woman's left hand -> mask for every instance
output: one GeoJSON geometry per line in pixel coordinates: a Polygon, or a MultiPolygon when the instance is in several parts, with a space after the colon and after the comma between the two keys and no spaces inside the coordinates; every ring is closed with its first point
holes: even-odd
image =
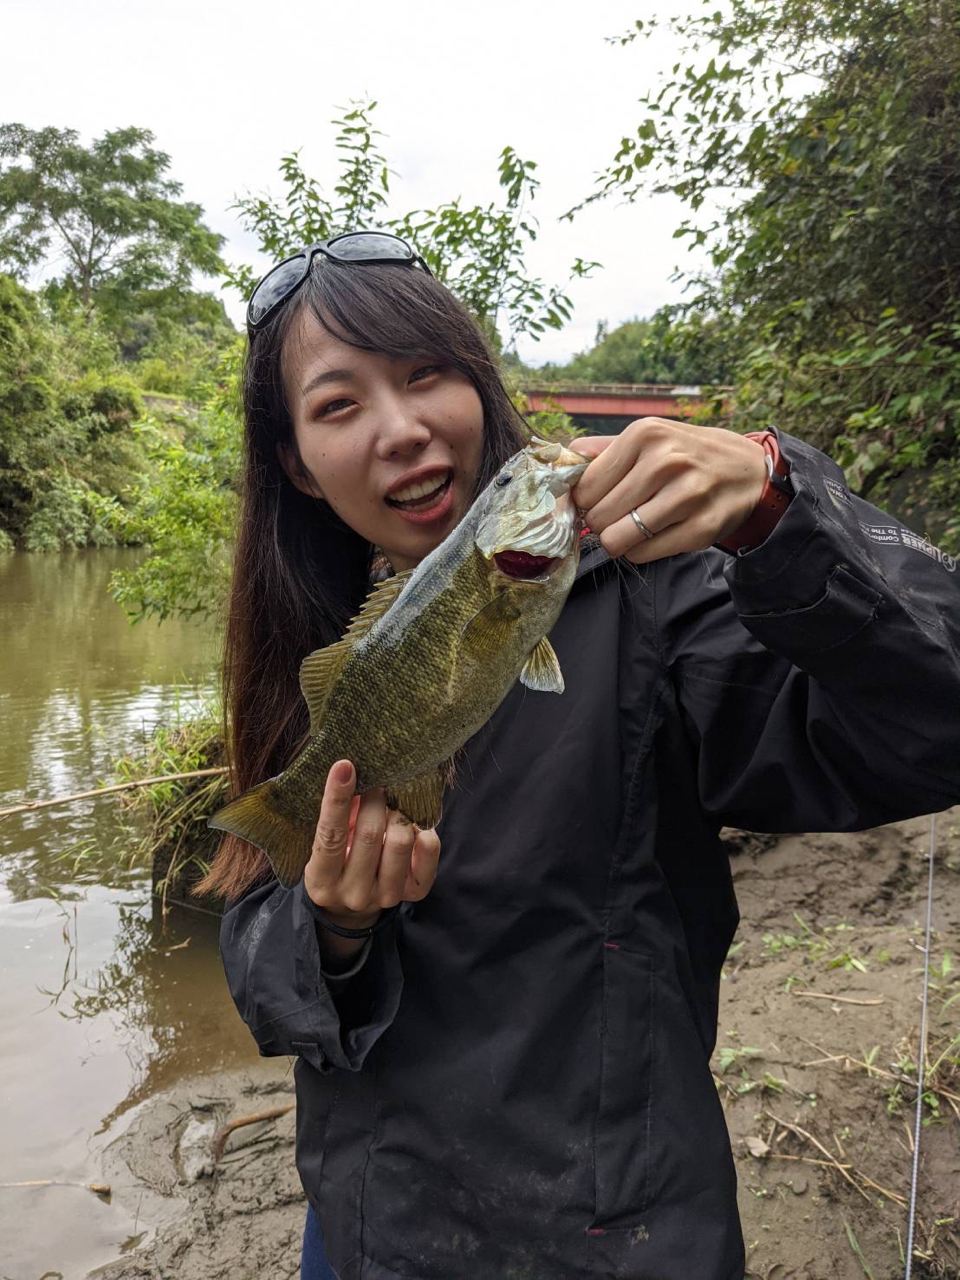
{"type": "Polygon", "coordinates": [[[578,438],[570,444],[574,450],[593,460],[571,493],[575,503],[584,513],[588,527],[600,535],[601,543],[611,557],[623,556],[635,563],[645,563],[679,553],[705,549],[738,529],[756,508],[766,479],[766,458],[762,446],[729,430],[700,426],[653,417],[633,421],[620,435],[578,438]],[[652,536],[648,537],[630,514],[633,510],[652,536]]]}

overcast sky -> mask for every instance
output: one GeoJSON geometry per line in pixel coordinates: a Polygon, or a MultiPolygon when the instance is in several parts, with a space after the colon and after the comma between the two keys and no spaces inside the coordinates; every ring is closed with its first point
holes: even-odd
{"type": "MultiPolygon", "coordinates": [[[[640,120],[636,100],[676,58],[667,37],[622,48],[605,42],[651,12],[649,1],[595,0],[574,5],[495,0],[474,4],[372,0],[336,7],[291,0],[255,3],[250,0],[167,0],[149,5],[137,0],[0,0],[0,27],[5,53],[0,92],[0,121],[76,128],[87,142],[109,128],[132,124],[152,130],[187,198],[203,205],[208,224],[227,237],[226,258],[268,266],[228,206],[239,192],[281,191],[276,169],[281,155],[300,147],[306,170],[331,187],[335,172],[331,119],[337,106],[365,95],[376,97],[385,153],[395,171],[392,205],[397,210],[432,205],[459,195],[471,203],[497,198],[497,157],[506,143],[537,164],[542,186],[532,209],[540,220],[540,239],[527,264],[549,282],[563,282],[575,256],[600,260],[604,268],[570,290],[576,307],[572,324],[537,343],[522,341],[519,353],[533,362],[564,359],[592,344],[598,320],[615,324],[679,298],[681,287],[670,279],[674,266],[690,262],[683,243],[671,239],[683,209],[667,196],[628,206],[611,202],[590,208],[569,225],[557,216],[586,195],[623,134],[640,120]]],[[[231,315],[239,323],[243,306],[233,294],[224,294],[231,315]]]]}

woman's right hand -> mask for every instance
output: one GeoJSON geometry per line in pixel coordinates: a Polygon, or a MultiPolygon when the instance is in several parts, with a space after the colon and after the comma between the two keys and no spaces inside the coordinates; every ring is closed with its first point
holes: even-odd
{"type": "Polygon", "coordinates": [[[304,870],[304,886],[311,899],[332,922],[346,928],[366,929],[375,923],[381,911],[404,901],[418,901],[424,898],[435,881],[441,844],[435,830],[421,830],[396,811],[387,808],[383,790],[378,788],[355,796],[356,774],[351,762],[342,760],[334,764],[327,776],[311,856],[304,870]]]}

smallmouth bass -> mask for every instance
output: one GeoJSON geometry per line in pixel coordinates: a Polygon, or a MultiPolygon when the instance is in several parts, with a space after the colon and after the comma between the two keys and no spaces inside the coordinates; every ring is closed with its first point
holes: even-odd
{"type": "Polygon", "coordinates": [[[578,565],[580,521],[570,494],[589,462],[561,445],[535,440],[505,463],[448,537],[417,566],[376,586],[340,641],[306,656],[300,669],[300,685],[310,712],[310,738],[285,771],[243,793],[209,818],[209,826],[237,835],[264,850],[281,884],[295,885],[309,860],[327,773],[337,759],[350,759],[356,768],[358,792],[383,786],[389,804],[421,827],[433,827],[441,816],[444,787],[453,779],[453,755],[486,723],[518,678],[530,689],[562,693],[563,677],[547,637],[566,602],[578,565]]]}

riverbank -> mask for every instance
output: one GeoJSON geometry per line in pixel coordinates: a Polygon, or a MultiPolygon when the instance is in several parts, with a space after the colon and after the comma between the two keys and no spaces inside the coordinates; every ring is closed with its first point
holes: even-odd
{"type": "MultiPolygon", "coordinates": [[[[903,1273],[913,1120],[911,1080],[915,1071],[929,819],[919,819],[862,834],[781,838],[734,836],[729,845],[743,920],[726,968],[714,1071],[734,1143],[750,1280],[892,1280],[903,1273]]],[[[128,1256],[95,1273],[102,1280],[245,1280],[297,1276],[304,1204],[293,1161],[293,1113],[234,1131],[215,1169],[209,1154],[214,1132],[229,1120],[292,1101],[291,1064],[277,1059],[180,1083],[143,1104],[104,1154],[104,1175],[117,1197],[140,1209],[145,1232],[128,1256]]],[[[922,1133],[915,1277],[960,1275],[960,1068],[955,1044],[932,1076],[922,1133]]],[[[929,1060],[933,1063],[960,1029],[960,1000],[947,1003],[960,989],[948,941],[960,935],[960,809],[939,818],[929,1060]]]]}

